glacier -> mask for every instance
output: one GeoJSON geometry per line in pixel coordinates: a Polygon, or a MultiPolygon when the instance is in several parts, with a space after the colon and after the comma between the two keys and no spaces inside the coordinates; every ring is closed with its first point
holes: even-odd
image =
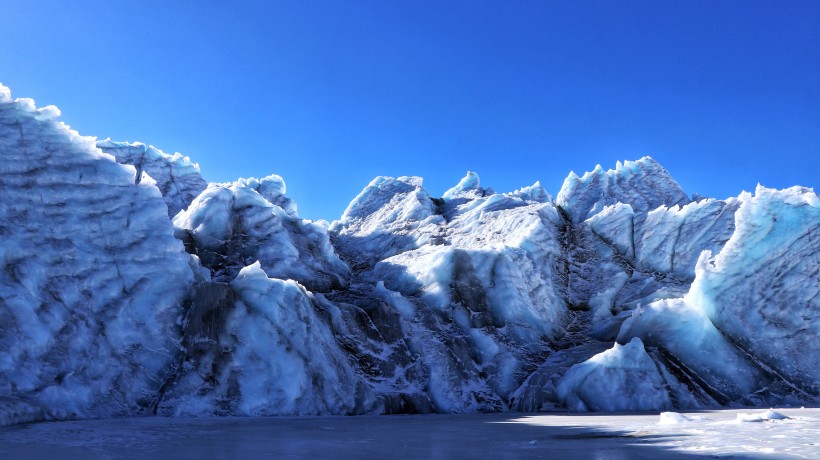
{"type": "Polygon", "coordinates": [[[483,185],[477,173],[469,172],[439,198],[428,193],[420,177],[377,177],[356,196],[339,219],[331,223],[301,218],[281,176],[275,174],[223,183],[207,183],[192,159],[147,145],[83,137],[58,120],[56,107],[37,108],[31,99],[12,99],[10,89],[0,86],[0,236],[0,425],[34,421],[150,415],[179,416],[233,416],[561,411],[671,411],[709,408],[817,404],[820,398],[820,200],[813,190],[798,186],[781,190],[763,187],[726,199],[689,197],[659,163],[649,157],[567,177],[555,198],[538,183],[504,194],[483,185]]]}

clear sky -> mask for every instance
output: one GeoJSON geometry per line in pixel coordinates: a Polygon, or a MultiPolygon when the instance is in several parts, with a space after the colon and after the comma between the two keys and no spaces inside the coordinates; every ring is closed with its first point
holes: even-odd
{"type": "Polygon", "coordinates": [[[469,1],[149,1],[50,1],[0,0],[0,80],[17,97],[33,97],[39,105],[60,106],[64,121],[83,134],[152,144],[170,153],[178,151],[200,163],[204,177],[212,182],[275,173],[283,176],[303,218],[338,218],[350,200],[376,175],[421,175],[429,192],[438,196],[470,170],[478,172],[483,184],[505,192],[539,181],[554,195],[571,169],[580,174],[598,164],[611,169],[617,161],[651,155],[667,168],[687,192],[724,198],[761,184],[779,188],[799,184],[820,189],[820,1],[469,1]]]}

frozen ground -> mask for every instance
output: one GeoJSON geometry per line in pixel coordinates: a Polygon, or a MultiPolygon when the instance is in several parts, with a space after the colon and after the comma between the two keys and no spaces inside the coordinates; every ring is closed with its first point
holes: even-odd
{"type": "Polygon", "coordinates": [[[778,409],[776,413],[753,409],[709,411],[695,413],[589,414],[556,413],[537,415],[500,414],[291,417],[250,418],[164,418],[160,417],[30,424],[0,428],[0,458],[74,458],[97,459],[140,458],[164,459],[251,458],[477,458],[640,459],[713,457],[732,458],[820,458],[820,409],[778,409]],[[789,417],[780,420],[777,413],[789,417]]]}

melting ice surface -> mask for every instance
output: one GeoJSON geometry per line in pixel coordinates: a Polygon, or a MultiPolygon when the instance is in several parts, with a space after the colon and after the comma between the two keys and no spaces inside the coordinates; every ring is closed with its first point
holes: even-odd
{"type": "MultiPolygon", "coordinates": [[[[354,198],[340,219],[331,223],[301,219],[281,177],[274,175],[208,184],[190,159],[149,146],[83,137],[58,121],[59,110],[12,97],[7,87],[0,88],[0,424],[153,415],[207,417],[201,421],[178,419],[179,429],[244,426],[241,420],[214,421],[210,416],[287,416],[556,411],[665,411],[662,428],[713,430],[709,422],[675,412],[719,408],[818,405],[820,399],[820,199],[812,189],[797,186],[781,190],[762,187],[730,199],[690,199],[662,166],[648,157],[579,175],[571,173],[554,199],[539,183],[499,194],[470,172],[440,198],[430,195],[419,177],[377,177],[354,198]]],[[[802,418],[745,411],[741,431],[800,426],[802,418]]],[[[429,418],[429,424],[451,420],[458,435],[484,418],[429,418]]],[[[165,426],[167,419],[123,420],[125,426],[165,426]]],[[[388,423],[417,419],[362,419],[351,424],[388,423]]]]}

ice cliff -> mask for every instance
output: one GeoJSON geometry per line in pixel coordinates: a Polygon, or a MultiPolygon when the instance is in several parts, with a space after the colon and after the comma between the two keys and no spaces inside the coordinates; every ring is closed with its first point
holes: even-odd
{"type": "Polygon", "coordinates": [[[377,177],[355,197],[339,220],[329,225],[300,218],[278,175],[207,184],[195,163],[180,154],[168,155],[151,146],[82,137],[60,122],[56,107],[36,108],[30,99],[12,99],[8,89],[0,85],[0,265],[0,425],[22,421],[140,415],[258,415],[567,410],[590,411],[673,409],[820,403],[820,199],[810,188],[758,189],[730,199],[690,199],[662,166],[649,157],[578,175],[570,173],[555,200],[537,183],[506,194],[493,191],[472,171],[439,198],[428,193],[419,177],[377,177]]]}
{"type": "Polygon", "coordinates": [[[158,396],[157,389],[170,374],[174,355],[179,353],[181,333],[177,320],[183,315],[193,277],[182,242],[175,238],[163,198],[151,177],[114,161],[114,157],[97,149],[92,138],[82,137],[55,119],[61,114],[54,106],[37,109],[31,99],[12,99],[7,88],[0,86],[0,236],[0,424],[18,421],[58,418],[122,416],[151,411],[158,396]]]}

